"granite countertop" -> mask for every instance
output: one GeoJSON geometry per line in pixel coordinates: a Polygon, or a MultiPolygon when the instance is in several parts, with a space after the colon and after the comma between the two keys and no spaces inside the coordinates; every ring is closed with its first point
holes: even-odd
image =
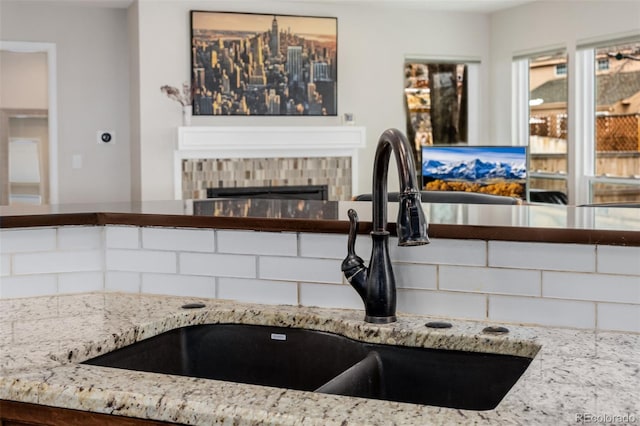
{"type": "Polygon", "coordinates": [[[162,296],[109,293],[88,294],[0,300],[0,399],[188,424],[254,424],[313,425],[520,424],[576,424],[577,415],[599,416],[603,419],[640,422],[640,334],[508,325],[511,333],[501,336],[483,334],[482,329],[490,323],[452,320],[453,328],[446,330],[427,329],[424,324],[434,318],[400,314],[398,322],[390,325],[373,325],[362,322],[363,311],[242,304],[229,301],[162,296]],[[370,342],[500,353],[535,357],[528,369],[495,410],[486,411],[462,410],[323,394],[201,379],[90,366],[78,363],[94,356],[177,327],[205,323],[240,323],[312,328],[370,342]],[[187,302],[205,302],[206,308],[185,310],[180,307],[187,302]]]}

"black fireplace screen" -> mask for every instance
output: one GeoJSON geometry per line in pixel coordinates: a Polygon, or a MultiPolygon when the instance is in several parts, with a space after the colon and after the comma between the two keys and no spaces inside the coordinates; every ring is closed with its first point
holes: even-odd
{"type": "Polygon", "coordinates": [[[255,187],[229,188],[207,188],[207,198],[249,198],[272,199],[307,200],[319,200],[324,201],[328,200],[328,185],[304,185],[302,186],[277,186],[255,187]]]}

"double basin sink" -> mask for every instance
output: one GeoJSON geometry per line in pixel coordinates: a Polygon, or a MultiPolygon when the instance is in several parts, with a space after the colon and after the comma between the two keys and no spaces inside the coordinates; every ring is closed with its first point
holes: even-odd
{"type": "Polygon", "coordinates": [[[495,408],[531,363],[531,358],[508,355],[433,349],[365,343],[334,334],[314,330],[238,324],[210,324],[179,328],[133,344],[84,362],[85,364],[252,384],[307,391],[472,410],[487,410],[495,408]]]}

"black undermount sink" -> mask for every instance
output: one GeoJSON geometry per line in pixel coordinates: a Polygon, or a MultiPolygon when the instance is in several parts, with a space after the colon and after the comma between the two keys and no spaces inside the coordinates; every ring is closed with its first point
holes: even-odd
{"type": "Polygon", "coordinates": [[[234,324],[213,324],[179,328],[86,361],[84,364],[220,380],[334,394],[473,410],[494,409],[531,363],[531,358],[506,355],[405,347],[365,343],[329,333],[302,329],[234,324]]]}

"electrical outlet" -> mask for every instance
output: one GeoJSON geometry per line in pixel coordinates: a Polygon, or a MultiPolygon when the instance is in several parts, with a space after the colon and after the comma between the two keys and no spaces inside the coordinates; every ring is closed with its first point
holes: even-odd
{"type": "Polygon", "coordinates": [[[81,169],[82,167],[83,160],[82,155],[78,154],[74,154],[72,157],[72,169],[81,169]]]}
{"type": "Polygon", "coordinates": [[[111,145],[115,144],[115,133],[114,131],[106,130],[98,130],[97,133],[97,143],[100,144],[106,144],[111,145]]]}

